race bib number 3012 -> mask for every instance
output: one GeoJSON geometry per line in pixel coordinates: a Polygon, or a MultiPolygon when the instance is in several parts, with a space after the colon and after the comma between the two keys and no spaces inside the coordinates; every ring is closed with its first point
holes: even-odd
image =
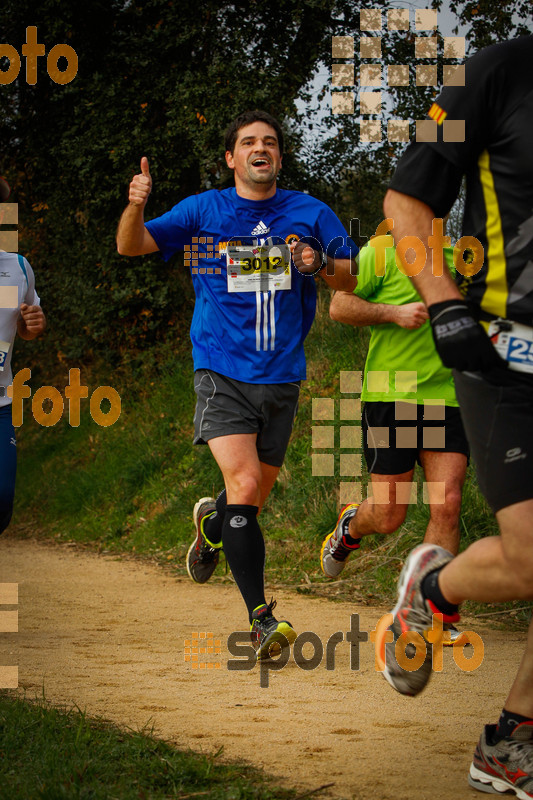
{"type": "Polygon", "coordinates": [[[227,251],[227,276],[229,292],[252,292],[274,290],[291,290],[291,261],[289,247],[285,245],[271,245],[245,246],[228,244],[227,251]]]}

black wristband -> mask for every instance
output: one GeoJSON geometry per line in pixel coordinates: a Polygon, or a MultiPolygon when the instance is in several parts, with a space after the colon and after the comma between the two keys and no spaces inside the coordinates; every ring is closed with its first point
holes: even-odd
{"type": "Polygon", "coordinates": [[[472,313],[466,301],[458,299],[452,299],[434,303],[428,307],[428,312],[432,323],[438,321],[438,317],[444,312],[455,310],[460,311],[469,315],[472,313]]]}
{"type": "Polygon", "coordinates": [[[450,299],[429,305],[428,311],[436,348],[444,365],[450,368],[455,368],[461,371],[478,371],[485,372],[497,366],[506,366],[505,362],[498,355],[486,333],[474,317],[468,304],[461,299],[450,299]]]}

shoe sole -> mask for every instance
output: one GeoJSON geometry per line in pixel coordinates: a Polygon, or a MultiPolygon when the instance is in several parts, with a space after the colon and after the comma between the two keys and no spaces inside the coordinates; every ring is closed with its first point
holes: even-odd
{"type": "Polygon", "coordinates": [[[465,632],[461,632],[459,636],[453,640],[451,638],[448,631],[443,631],[442,645],[449,647],[458,646],[463,647],[471,644],[468,636],[465,632]]]}
{"type": "Polygon", "coordinates": [[[342,564],[342,569],[335,575],[329,575],[325,570],[323,564],[323,555],[325,548],[327,544],[334,534],[337,528],[341,518],[348,505],[352,505],[347,503],[341,510],[336,523],[334,530],[327,535],[323,541],[320,554],[320,559],[321,567],[322,571],[326,577],[334,578],[338,577],[338,576],[344,567],[346,562],[338,562],[342,564]]]}
{"type": "Polygon", "coordinates": [[[385,651],[386,643],[386,632],[393,622],[404,603],[406,592],[410,582],[411,577],[420,559],[426,551],[434,549],[435,545],[420,545],[416,550],[417,558],[415,559],[410,556],[412,563],[407,570],[404,566],[398,588],[399,595],[397,603],[390,614],[385,615],[380,622],[376,630],[375,646],[376,652],[376,659],[378,666],[386,680],[398,691],[401,691],[395,681],[395,677],[389,671],[386,662],[385,651]]]}
{"type": "Polygon", "coordinates": [[[521,800],[530,800],[531,796],[519,788],[509,782],[497,777],[488,775],[477,768],[472,763],[468,777],[468,783],[475,789],[486,793],[499,794],[505,794],[513,792],[521,800]]]}
{"type": "Polygon", "coordinates": [[[208,581],[199,581],[195,578],[191,572],[189,565],[189,557],[191,553],[195,548],[196,544],[196,536],[195,539],[189,548],[187,552],[186,561],[186,566],[187,572],[189,576],[192,581],[198,584],[206,583],[208,581]]]}
{"type": "Polygon", "coordinates": [[[330,575],[325,571],[323,563],[323,559],[324,551],[333,534],[329,532],[326,536],[322,544],[320,554],[320,559],[321,567],[323,574],[327,577],[338,577],[330,575]]]}
{"type": "Polygon", "coordinates": [[[267,638],[256,652],[256,660],[262,660],[276,655],[293,644],[297,637],[297,634],[291,626],[285,622],[279,622],[276,630],[267,638]]]}
{"type": "Polygon", "coordinates": [[[200,507],[204,502],[211,501],[215,504],[215,499],[209,496],[206,496],[197,501],[193,509],[193,520],[196,531],[198,527],[198,512],[200,507]]]}
{"type": "MultiPolygon", "coordinates": [[[[215,502],[214,498],[208,496],[200,499],[195,505],[193,509],[193,520],[196,533],[198,528],[198,512],[200,507],[204,502],[211,501],[215,502]]],[[[189,576],[192,581],[198,584],[206,583],[207,581],[200,582],[195,579],[191,573],[189,566],[189,557],[191,553],[194,549],[196,545],[197,533],[192,543],[187,552],[186,561],[186,566],[187,572],[189,576]]]]}

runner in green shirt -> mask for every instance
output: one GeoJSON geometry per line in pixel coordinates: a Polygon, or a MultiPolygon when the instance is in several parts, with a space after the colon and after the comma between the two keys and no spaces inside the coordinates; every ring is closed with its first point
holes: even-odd
{"type": "MultiPolygon", "coordinates": [[[[356,326],[371,326],[371,338],[364,371],[362,398],[364,402],[362,420],[364,454],[371,480],[372,496],[359,504],[351,503],[342,509],[334,531],[326,536],[321,551],[321,567],[328,577],[338,577],[350,554],[357,549],[363,536],[375,533],[393,533],[404,522],[409,502],[414,501],[413,475],[417,460],[423,468],[431,517],[423,541],[442,546],[454,554],[458,552],[461,493],[465,477],[469,450],[458,408],[451,371],[444,367],[435,349],[426,308],[396,255],[392,236],[375,238],[360,251],[358,282],[353,293],[337,292],[331,302],[330,313],[332,319],[356,326]]],[[[462,635],[451,626],[444,643],[463,642],[462,635]]],[[[444,255],[448,265],[453,271],[452,248],[445,248],[444,255]]]]}
{"type": "MultiPolygon", "coordinates": [[[[410,279],[405,276],[396,264],[394,244],[391,236],[378,237],[385,244],[389,241],[389,247],[367,245],[360,253],[358,283],[354,291],[355,298],[346,293],[335,295],[330,313],[334,319],[358,326],[371,324],[371,339],[365,366],[362,400],[370,402],[382,401],[389,403],[403,400],[422,405],[426,402],[439,401],[447,406],[458,407],[451,370],[444,367],[435,349],[427,312],[410,279]],[[380,266],[380,255],[384,249],[385,271],[380,266]],[[369,302],[364,304],[357,302],[357,298],[369,302]]],[[[444,254],[447,263],[453,272],[452,248],[445,248],[444,254]]]]}

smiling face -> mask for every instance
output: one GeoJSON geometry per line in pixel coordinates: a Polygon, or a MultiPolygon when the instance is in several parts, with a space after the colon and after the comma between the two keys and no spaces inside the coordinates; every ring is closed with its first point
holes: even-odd
{"type": "Polygon", "coordinates": [[[257,121],[251,124],[239,129],[233,153],[227,151],[225,155],[228,167],[234,171],[236,191],[239,195],[252,199],[263,199],[274,195],[276,190],[276,181],[281,165],[281,157],[278,140],[275,130],[265,122],[257,121]]]}

